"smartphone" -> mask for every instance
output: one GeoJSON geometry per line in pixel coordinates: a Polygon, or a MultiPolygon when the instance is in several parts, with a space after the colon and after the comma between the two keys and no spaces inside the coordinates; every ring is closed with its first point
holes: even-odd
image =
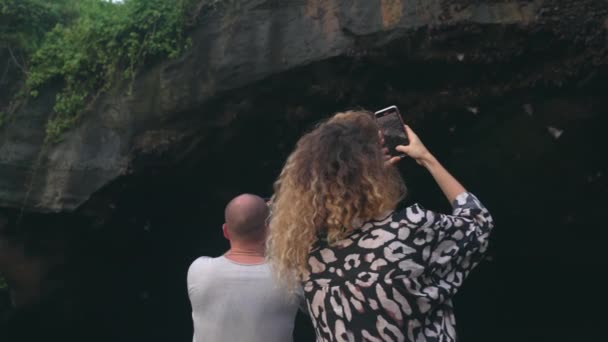
{"type": "Polygon", "coordinates": [[[396,151],[395,147],[399,145],[409,145],[409,140],[404,125],[404,123],[397,107],[394,105],[375,112],[375,117],[384,139],[385,145],[389,150],[389,153],[392,157],[397,156],[406,156],[403,153],[396,151]]]}

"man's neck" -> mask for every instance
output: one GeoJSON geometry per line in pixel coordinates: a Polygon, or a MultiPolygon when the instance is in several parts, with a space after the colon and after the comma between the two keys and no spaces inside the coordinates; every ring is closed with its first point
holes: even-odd
{"type": "Polygon", "coordinates": [[[260,264],[265,262],[265,251],[264,244],[252,245],[244,245],[233,243],[231,243],[231,248],[223,256],[235,262],[246,264],[260,264]]]}

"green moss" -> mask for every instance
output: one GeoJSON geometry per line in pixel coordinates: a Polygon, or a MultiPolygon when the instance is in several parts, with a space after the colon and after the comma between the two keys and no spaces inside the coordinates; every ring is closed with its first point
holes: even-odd
{"type": "MultiPolygon", "coordinates": [[[[26,49],[29,54],[25,85],[27,95],[36,97],[40,88],[48,84],[60,84],[54,107],[54,113],[47,126],[47,140],[52,142],[59,141],[63,133],[75,124],[88,102],[117,82],[133,79],[141,66],[180,55],[190,44],[185,32],[187,15],[193,0],[126,0],[121,3],[112,3],[105,0],[60,0],[53,2],[52,13],[59,13],[44,19],[44,25],[38,22],[28,24],[24,22],[20,30],[11,29],[11,37],[19,37],[19,30],[25,36],[42,36],[37,43],[26,49]]],[[[52,8],[42,0],[0,0],[3,13],[42,13],[52,8]]]]}

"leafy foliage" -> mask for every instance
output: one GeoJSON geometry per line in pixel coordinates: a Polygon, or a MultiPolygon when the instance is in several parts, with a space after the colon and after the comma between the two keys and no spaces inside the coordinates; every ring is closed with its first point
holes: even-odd
{"type": "Polygon", "coordinates": [[[67,22],[76,15],[73,7],[75,0],[56,0],[52,1],[42,0],[0,0],[0,46],[5,47],[10,47],[16,51],[32,52],[40,46],[45,34],[53,28],[58,22],[67,22]]]}
{"type": "Polygon", "coordinates": [[[5,280],[1,275],[0,277],[0,290],[4,289],[8,286],[5,280]]]}
{"type": "Polygon", "coordinates": [[[23,89],[23,81],[28,72],[29,58],[34,51],[40,47],[47,32],[60,22],[66,23],[75,17],[75,11],[70,4],[78,0],[56,0],[52,1],[40,0],[0,0],[0,59],[3,64],[0,85],[4,90],[0,94],[0,127],[6,122],[19,106],[27,98],[23,89]]]}
{"type": "Polygon", "coordinates": [[[115,82],[133,79],[136,73],[143,65],[163,59],[176,57],[190,44],[185,34],[187,13],[193,0],[126,0],[120,3],[114,3],[104,0],[57,0],[53,1],[37,0],[0,0],[2,8],[2,15],[19,12],[20,16],[36,14],[45,19],[41,22],[33,23],[31,28],[25,19],[15,19],[18,27],[10,35],[19,41],[19,36],[39,36],[40,32],[46,32],[41,42],[26,48],[32,51],[26,78],[26,87],[28,95],[35,97],[43,86],[57,82],[61,83],[61,89],[57,95],[54,110],[55,114],[47,126],[47,139],[53,142],[60,140],[62,133],[75,124],[88,103],[115,82]]]}

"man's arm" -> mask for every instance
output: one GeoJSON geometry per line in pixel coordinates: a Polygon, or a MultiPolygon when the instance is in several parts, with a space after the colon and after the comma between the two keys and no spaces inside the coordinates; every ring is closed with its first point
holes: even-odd
{"type": "MultiPolygon", "coordinates": [[[[193,300],[197,285],[203,271],[202,268],[213,258],[207,257],[199,257],[191,264],[188,270],[187,275],[187,290],[190,301],[192,312],[194,312],[197,305],[197,303],[193,300]]],[[[196,342],[196,336],[194,332],[195,327],[193,323],[193,337],[192,341],[196,342]]]]}

